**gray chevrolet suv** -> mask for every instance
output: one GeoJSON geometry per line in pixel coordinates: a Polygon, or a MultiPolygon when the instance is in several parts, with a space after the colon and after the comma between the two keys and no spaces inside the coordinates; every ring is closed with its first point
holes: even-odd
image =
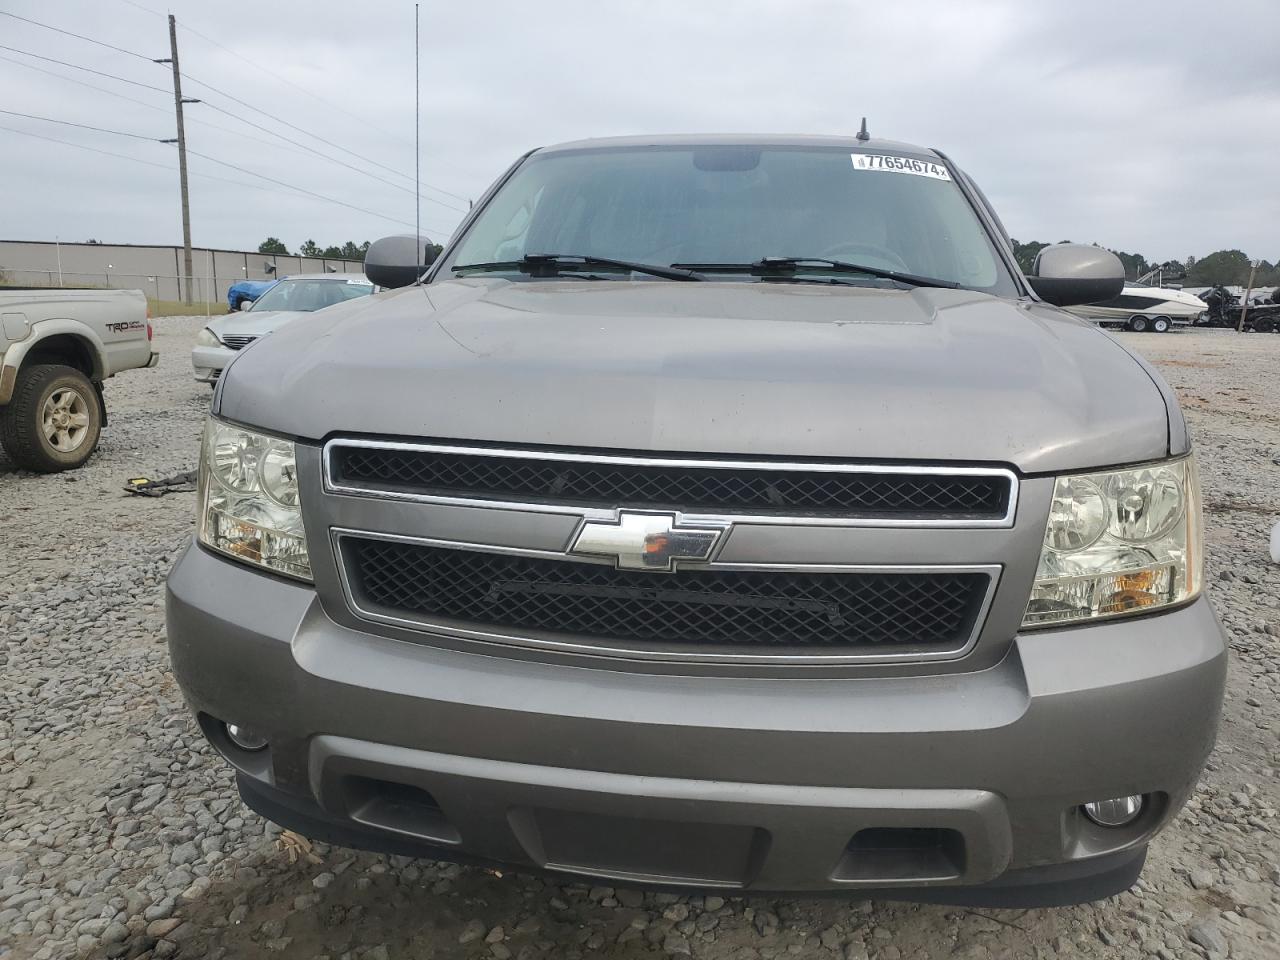
{"type": "Polygon", "coordinates": [[[671,137],[584,141],[527,153],[498,180],[431,264],[412,237],[379,241],[365,264],[371,282],[396,289],[329,309],[238,354],[221,378],[202,445],[197,534],[168,579],[168,630],[175,674],[206,736],[235,769],[243,801],[266,817],[315,839],[379,851],[499,864],[630,885],[868,896],[968,904],[1052,905],[1114,895],[1137,878],[1149,843],[1187,801],[1216,736],[1226,660],[1221,628],[1202,591],[1201,503],[1188,430],[1170,389],[1144,361],[1059,306],[1113,297],[1123,280],[1118,260],[1094,246],[1050,246],[1024,278],[999,220],[973,181],[939,151],[860,137],[671,137]]]}

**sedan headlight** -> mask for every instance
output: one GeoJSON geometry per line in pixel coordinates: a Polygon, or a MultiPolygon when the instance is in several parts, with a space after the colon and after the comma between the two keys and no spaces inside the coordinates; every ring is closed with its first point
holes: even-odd
{"type": "Polygon", "coordinates": [[[222,345],[221,342],[211,329],[206,327],[200,330],[196,335],[195,342],[197,346],[216,347],[222,345]]]}
{"type": "Polygon", "coordinates": [[[300,508],[294,442],[257,433],[210,417],[205,428],[200,460],[198,537],[201,543],[219,552],[254,565],[310,582],[312,575],[300,508]]]}
{"type": "Polygon", "coordinates": [[[1053,625],[1151,611],[1193,599],[1202,589],[1202,539],[1199,483],[1193,456],[1129,469],[1058,477],[1056,484],[1032,594],[1023,621],[1023,628],[1053,625]]]}

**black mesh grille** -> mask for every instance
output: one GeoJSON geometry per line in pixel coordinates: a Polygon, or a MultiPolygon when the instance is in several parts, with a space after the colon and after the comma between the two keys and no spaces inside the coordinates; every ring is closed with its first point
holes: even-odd
{"type": "Polygon", "coordinates": [[[747,469],[550,460],[413,450],[336,446],[333,452],[334,480],[345,485],[484,499],[554,502],[609,507],[622,506],[679,509],[688,512],[734,511],[756,514],[952,518],[1000,518],[1006,514],[1011,483],[1005,476],[896,473],[849,473],[751,468],[747,469]]]}
{"type": "Polygon", "coordinates": [[[771,647],[856,647],[888,645],[959,648],[972,630],[989,580],[984,573],[832,573],[696,570],[667,575],[617,570],[605,565],[512,556],[355,538],[344,541],[353,583],[363,605],[478,626],[574,635],[585,640],[601,638],[664,645],[754,645],[771,647]]]}

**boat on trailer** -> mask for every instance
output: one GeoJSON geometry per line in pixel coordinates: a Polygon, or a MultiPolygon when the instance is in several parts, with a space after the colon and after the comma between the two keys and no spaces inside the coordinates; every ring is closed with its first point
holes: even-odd
{"type": "Polygon", "coordinates": [[[1198,297],[1178,289],[1150,286],[1135,282],[1126,284],[1119,295],[1106,301],[1069,308],[1071,312],[1092,322],[1107,326],[1120,326],[1135,332],[1165,332],[1175,325],[1191,325],[1209,306],[1198,297]]]}

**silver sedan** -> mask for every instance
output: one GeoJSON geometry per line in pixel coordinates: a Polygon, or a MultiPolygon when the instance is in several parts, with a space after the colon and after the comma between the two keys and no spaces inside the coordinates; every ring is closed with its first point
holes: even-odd
{"type": "Polygon", "coordinates": [[[213,319],[198,335],[192,353],[192,362],[196,380],[214,385],[238,351],[283,325],[320,309],[374,293],[375,287],[360,274],[298,274],[281,279],[259,297],[257,301],[243,303],[240,311],[213,319]]]}

